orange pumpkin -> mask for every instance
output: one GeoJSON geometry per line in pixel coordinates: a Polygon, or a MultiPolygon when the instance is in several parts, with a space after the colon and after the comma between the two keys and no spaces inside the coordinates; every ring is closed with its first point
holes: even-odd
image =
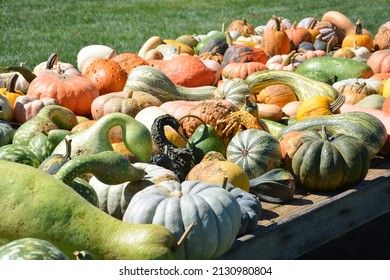
{"type": "Polygon", "coordinates": [[[297,97],[290,87],[286,85],[278,84],[274,85],[271,85],[266,87],[259,92],[256,96],[256,103],[272,104],[276,105],[282,108],[287,104],[293,101],[298,101],[297,97]]]}
{"type": "Polygon", "coordinates": [[[279,18],[275,17],[274,18],[275,24],[275,28],[270,28],[265,30],[263,38],[263,48],[266,53],[270,56],[278,55],[287,54],[291,52],[290,40],[286,32],[281,29],[280,20],[279,18]]]}
{"type": "Polygon", "coordinates": [[[229,32],[233,31],[237,31],[241,34],[244,35],[254,35],[255,33],[254,27],[252,24],[248,23],[246,19],[244,18],[241,20],[235,20],[230,23],[227,30],[229,32]]]}
{"type": "Polygon", "coordinates": [[[384,50],[379,50],[374,52],[369,58],[367,61],[367,65],[369,65],[372,69],[374,73],[374,74],[379,73],[386,73],[390,72],[390,49],[382,49],[384,50]]]}
{"type": "Polygon", "coordinates": [[[384,23],[378,28],[378,32],[375,34],[373,44],[375,45],[372,47],[376,50],[386,49],[390,48],[390,21],[388,21],[384,23]]]}
{"type": "Polygon", "coordinates": [[[294,50],[297,50],[299,46],[302,42],[312,42],[313,38],[311,34],[307,28],[301,27],[297,27],[297,23],[295,21],[290,28],[285,30],[285,32],[289,38],[291,43],[294,50]]]}
{"type": "Polygon", "coordinates": [[[100,58],[96,58],[86,69],[83,76],[90,81],[98,88],[100,95],[106,94],[111,92],[115,92],[122,91],[125,85],[128,76],[126,72],[115,60],[111,59],[100,58]]]}
{"type": "Polygon", "coordinates": [[[250,74],[258,71],[267,70],[268,68],[266,65],[260,62],[251,62],[245,63],[239,62],[237,63],[231,63],[225,66],[222,70],[222,77],[225,79],[232,79],[237,78],[244,79],[250,74]]]}
{"type": "Polygon", "coordinates": [[[318,21],[318,17],[316,16],[312,16],[314,17],[308,17],[301,20],[297,25],[298,27],[302,27],[307,28],[311,36],[311,43],[314,43],[317,36],[320,34],[319,30],[318,30],[314,28],[316,25],[318,21]]]}
{"type": "Polygon", "coordinates": [[[359,47],[363,46],[370,50],[373,48],[373,40],[372,35],[368,34],[363,34],[362,31],[362,25],[360,19],[359,19],[356,24],[356,29],[355,34],[347,34],[343,40],[342,43],[342,48],[347,47],[351,47],[351,48],[355,46],[359,47]]]}
{"type": "Polygon", "coordinates": [[[118,63],[127,74],[127,75],[136,67],[142,65],[149,65],[149,63],[138,55],[139,54],[129,52],[125,52],[117,55],[113,58],[112,59],[118,63]]]}
{"type": "Polygon", "coordinates": [[[215,79],[215,75],[214,71],[206,66],[198,57],[189,55],[177,55],[163,63],[160,70],[170,78],[172,82],[180,86],[186,87],[190,87],[209,86],[213,84],[215,79]]]}
{"type": "Polygon", "coordinates": [[[89,116],[91,113],[91,104],[94,99],[99,96],[99,90],[93,82],[82,76],[78,75],[60,74],[55,72],[37,76],[30,84],[28,88],[27,95],[34,96],[39,99],[49,97],[57,100],[58,104],[67,108],[74,112],[76,115],[85,116],[89,116]]]}
{"type": "Polygon", "coordinates": [[[0,94],[4,96],[9,102],[13,110],[15,107],[15,102],[18,96],[24,96],[24,94],[22,91],[18,90],[15,89],[15,86],[18,79],[19,75],[15,73],[9,79],[7,83],[5,88],[0,88],[0,94]]]}

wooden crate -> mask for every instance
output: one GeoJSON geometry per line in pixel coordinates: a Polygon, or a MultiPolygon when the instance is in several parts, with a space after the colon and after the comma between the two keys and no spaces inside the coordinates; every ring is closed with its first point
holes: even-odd
{"type": "Polygon", "coordinates": [[[338,237],[390,211],[390,159],[376,157],[372,162],[371,167],[364,181],[355,187],[338,193],[312,194],[303,192],[298,190],[293,200],[285,204],[274,204],[262,202],[263,212],[257,229],[252,233],[238,238],[229,251],[219,258],[222,259],[266,259],[271,260],[294,259],[329,241],[338,237]]]}

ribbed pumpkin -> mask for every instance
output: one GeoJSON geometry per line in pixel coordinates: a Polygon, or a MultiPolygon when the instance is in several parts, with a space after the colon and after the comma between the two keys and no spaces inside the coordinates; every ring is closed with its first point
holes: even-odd
{"type": "Polygon", "coordinates": [[[373,53],[369,58],[367,61],[367,65],[369,65],[372,69],[374,73],[374,74],[379,73],[390,73],[390,49],[382,49],[384,50],[380,50],[373,52],[373,53]]]}
{"type": "Polygon", "coordinates": [[[346,47],[352,47],[356,46],[359,47],[363,46],[367,48],[367,49],[371,51],[373,47],[373,39],[371,34],[363,34],[362,31],[362,24],[360,18],[356,23],[356,29],[355,34],[347,34],[343,40],[341,45],[343,48],[346,47]]]}
{"type": "Polygon", "coordinates": [[[278,17],[274,17],[275,24],[275,28],[269,28],[265,30],[263,38],[263,48],[266,53],[271,57],[275,55],[287,54],[291,52],[290,40],[289,38],[283,29],[281,29],[281,25],[280,20],[278,17]]]}
{"type": "Polygon", "coordinates": [[[126,72],[115,60],[111,59],[100,58],[96,58],[86,69],[83,76],[90,81],[96,86],[99,91],[100,95],[106,94],[111,92],[115,92],[122,91],[126,83],[128,76],[126,72]]]}
{"type": "Polygon", "coordinates": [[[333,191],[353,186],[361,182],[365,177],[369,169],[370,163],[370,154],[363,142],[356,137],[343,134],[332,135],[327,132],[324,126],[322,131],[318,131],[309,129],[299,132],[292,132],[295,136],[289,137],[285,134],[286,140],[281,139],[280,142],[283,150],[285,150],[284,162],[284,167],[292,173],[298,185],[310,191],[333,191]]]}
{"type": "Polygon", "coordinates": [[[57,100],[58,104],[69,109],[77,115],[84,116],[90,116],[90,106],[93,100],[99,95],[99,91],[95,85],[91,81],[80,75],[76,75],[53,73],[46,74],[37,76],[30,84],[28,88],[27,95],[34,96],[39,99],[49,97],[57,100]]]}
{"type": "Polygon", "coordinates": [[[312,42],[313,37],[312,36],[308,29],[304,27],[298,27],[296,22],[294,22],[291,27],[291,28],[285,30],[285,32],[289,38],[292,45],[292,49],[297,50],[299,46],[302,42],[312,42]]]}
{"type": "Polygon", "coordinates": [[[269,70],[280,70],[293,71],[299,66],[301,62],[295,60],[296,53],[295,49],[288,54],[277,54],[273,56],[267,61],[266,65],[269,70]]]}
{"type": "Polygon", "coordinates": [[[232,79],[237,78],[244,79],[250,74],[257,71],[267,70],[268,68],[264,63],[258,62],[248,62],[246,63],[238,62],[236,63],[230,63],[223,68],[222,71],[222,78],[227,79],[232,79]]]}
{"type": "Polygon", "coordinates": [[[311,43],[315,43],[314,42],[317,36],[318,35],[320,34],[319,30],[314,29],[314,28],[318,21],[318,17],[316,16],[312,16],[314,17],[310,17],[304,18],[298,22],[297,26],[307,28],[311,36],[311,43]]]}
{"type": "Polygon", "coordinates": [[[29,120],[38,114],[39,111],[44,107],[48,105],[54,105],[58,104],[57,100],[49,97],[41,98],[29,95],[18,96],[15,101],[14,116],[15,120],[19,123],[23,123],[29,120]]]}
{"type": "Polygon", "coordinates": [[[280,167],[282,161],[280,144],[276,138],[266,131],[254,129],[248,129],[238,133],[232,138],[227,147],[226,154],[227,160],[239,165],[248,175],[250,179],[257,177],[275,168],[280,167]]]}
{"type": "Polygon", "coordinates": [[[375,34],[373,42],[373,46],[374,50],[377,50],[386,49],[390,48],[390,21],[388,21],[384,23],[378,28],[378,32],[375,34]]]}
{"type": "Polygon", "coordinates": [[[174,181],[166,181],[148,187],[143,190],[136,193],[131,200],[124,214],[123,221],[132,224],[159,224],[166,227],[179,239],[191,224],[196,223],[187,237],[184,245],[177,251],[178,255],[178,259],[212,259],[216,258],[229,250],[235,240],[241,224],[241,211],[240,206],[235,198],[226,190],[217,184],[192,180],[188,180],[181,183],[174,181]]]}
{"type": "Polygon", "coordinates": [[[245,99],[248,94],[251,98],[255,98],[254,97],[249,88],[246,84],[244,80],[239,78],[234,78],[236,79],[227,80],[222,83],[214,92],[212,98],[218,100],[225,100],[230,102],[239,109],[245,104],[245,99]]]}
{"type": "Polygon", "coordinates": [[[259,48],[254,48],[246,45],[240,44],[233,44],[228,47],[224,54],[223,62],[222,62],[221,66],[224,67],[229,64],[231,63],[244,62],[242,63],[253,62],[259,62],[264,64],[267,62],[268,58],[264,50],[259,48]]]}
{"type": "Polygon", "coordinates": [[[255,35],[255,33],[254,26],[247,21],[246,18],[244,18],[240,20],[235,20],[230,23],[227,29],[228,32],[234,31],[238,31],[240,34],[245,35],[255,35]]]}

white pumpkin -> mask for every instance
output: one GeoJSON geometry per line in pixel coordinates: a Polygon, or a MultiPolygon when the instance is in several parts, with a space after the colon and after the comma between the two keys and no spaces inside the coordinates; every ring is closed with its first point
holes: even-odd
{"type": "Polygon", "coordinates": [[[332,84],[333,87],[340,92],[343,92],[344,90],[347,86],[358,85],[364,85],[364,87],[366,87],[365,91],[370,93],[371,94],[379,94],[379,92],[381,88],[381,81],[371,78],[350,78],[342,80],[341,80],[332,84]]]}
{"type": "Polygon", "coordinates": [[[122,219],[124,213],[132,197],[139,191],[151,185],[157,184],[163,181],[172,180],[180,182],[175,173],[169,170],[159,166],[151,164],[139,162],[132,164],[137,168],[143,169],[146,173],[143,179],[138,181],[130,181],[115,185],[110,185],[102,183],[94,175],[89,181],[89,183],[96,192],[99,200],[99,208],[105,212],[118,219],[122,219]]]}
{"type": "Polygon", "coordinates": [[[186,180],[181,183],[174,181],[165,181],[159,184],[153,185],[148,187],[134,195],[123,217],[123,221],[132,224],[159,224],[166,227],[179,239],[191,224],[196,223],[196,225],[190,232],[183,246],[179,248],[177,252],[179,259],[211,259],[216,258],[228,251],[234,242],[238,233],[241,223],[241,207],[231,193],[217,184],[210,183],[193,180],[186,180]]]}

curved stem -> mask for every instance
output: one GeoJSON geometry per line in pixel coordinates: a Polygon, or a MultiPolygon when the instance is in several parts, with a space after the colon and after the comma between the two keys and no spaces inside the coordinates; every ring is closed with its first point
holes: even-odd
{"type": "Polygon", "coordinates": [[[49,70],[53,68],[55,64],[56,65],[58,61],[58,54],[56,53],[52,53],[49,57],[47,61],[46,66],[45,68],[49,70]]]}
{"type": "Polygon", "coordinates": [[[356,21],[356,26],[355,35],[362,35],[362,26],[361,21],[359,18],[357,22],[356,21]]]}
{"type": "Polygon", "coordinates": [[[332,113],[334,113],[344,104],[345,100],[345,96],[341,94],[342,95],[339,95],[336,99],[336,100],[331,103],[330,102],[329,108],[332,113]]]}
{"type": "Polygon", "coordinates": [[[285,66],[290,65],[288,64],[292,63],[292,59],[294,56],[296,52],[295,50],[294,50],[290,52],[287,56],[282,62],[282,65],[285,66]]]}
{"type": "Polygon", "coordinates": [[[6,90],[6,91],[11,93],[15,93],[15,88],[17,80],[19,77],[20,76],[16,73],[14,73],[9,79],[7,83],[6,90]]]}

